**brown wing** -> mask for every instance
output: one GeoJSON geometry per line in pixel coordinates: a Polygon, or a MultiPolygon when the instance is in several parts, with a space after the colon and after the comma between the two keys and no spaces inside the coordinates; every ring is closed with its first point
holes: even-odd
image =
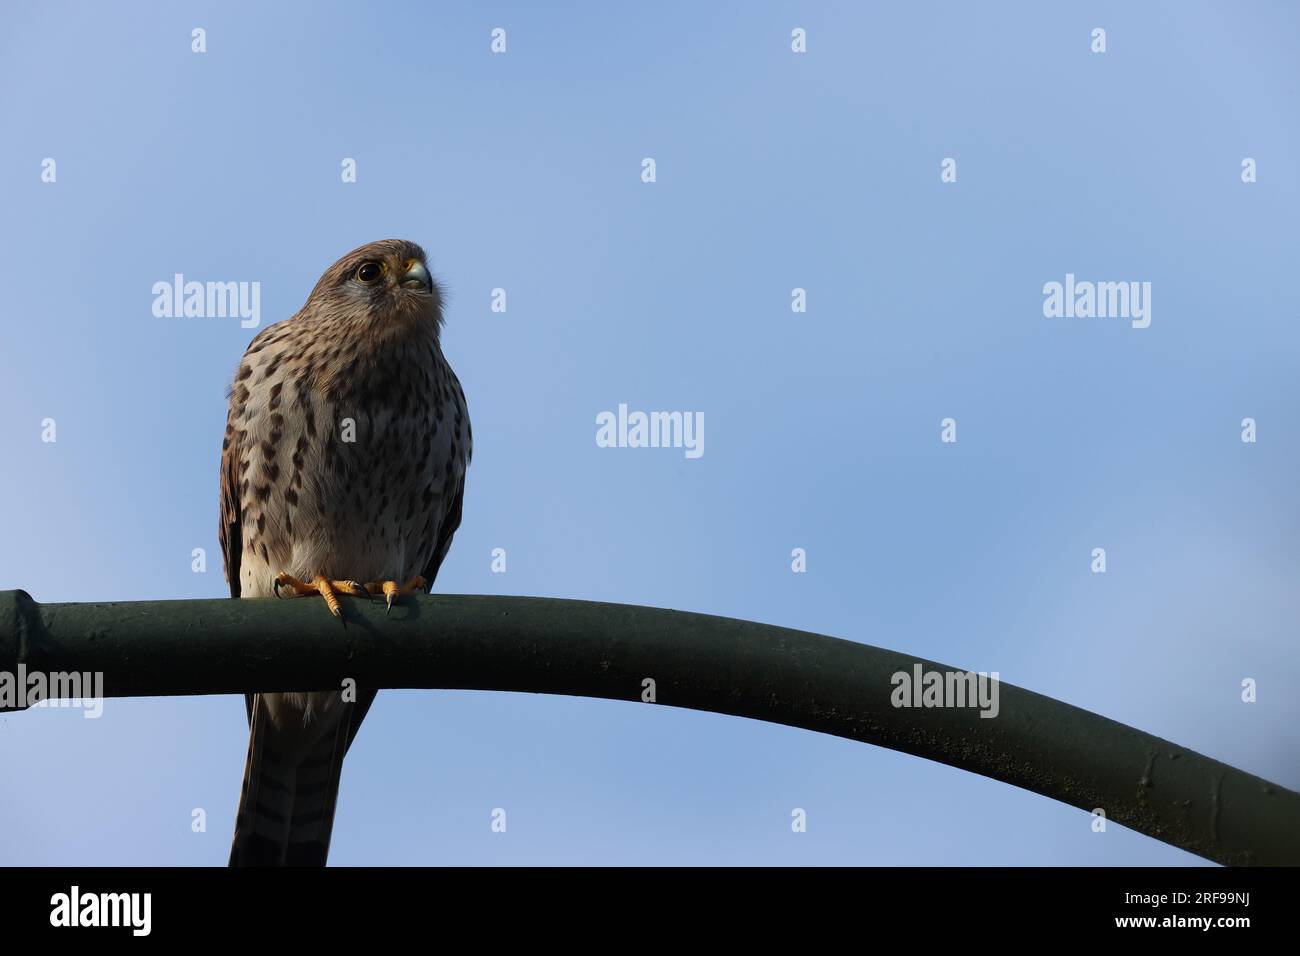
{"type": "Polygon", "coordinates": [[[241,597],[240,573],[242,542],[239,478],[240,451],[237,441],[237,433],[231,428],[224,443],[221,462],[219,538],[222,547],[226,577],[232,598],[241,597]]]}
{"type": "Polygon", "coordinates": [[[454,494],[449,500],[438,529],[438,537],[429,562],[422,575],[428,583],[430,591],[444,559],[450,548],[453,536],[461,524],[464,486],[464,472],[463,470],[454,494]]]}
{"type": "MultiPolygon", "coordinates": [[[[225,573],[232,599],[241,597],[241,580],[240,571],[242,548],[241,507],[238,474],[240,455],[236,431],[229,429],[223,445],[220,473],[220,509],[218,535],[222,547],[225,573]]],[[[251,725],[255,701],[255,694],[245,694],[246,712],[251,725]]]]}

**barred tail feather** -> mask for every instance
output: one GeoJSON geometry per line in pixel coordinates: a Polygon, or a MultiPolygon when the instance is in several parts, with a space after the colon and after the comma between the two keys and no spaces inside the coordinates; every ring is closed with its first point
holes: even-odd
{"type": "Polygon", "coordinates": [[[301,724],[301,716],[284,707],[284,695],[249,695],[249,747],[229,866],[325,866],[328,853],[343,759],[375,693],[360,694],[358,702],[318,715],[313,722],[301,724]],[[277,725],[273,712],[284,722],[277,725]]]}

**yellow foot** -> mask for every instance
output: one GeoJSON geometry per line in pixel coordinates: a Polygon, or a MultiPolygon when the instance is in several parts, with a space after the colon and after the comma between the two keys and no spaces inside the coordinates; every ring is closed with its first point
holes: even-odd
{"type": "Polygon", "coordinates": [[[402,596],[425,590],[429,583],[421,576],[417,575],[400,587],[396,582],[391,580],[366,584],[364,588],[367,593],[382,592],[385,597],[387,608],[386,613],[390,612],[396,597],[402,596]]]}
{"type": "Polygon", "coordinates": [[[331,613],[341,619],[341,609],[336,592],[368,596],[370,592],[358,582],[347,580],[331,580],[321,575],[314,577],[311,582],[304,582],[285,572],[281,572],[273,579],[273,589],[277,597],[284,596],[283,592],[287,591],[291,597],[298,597],[319,594],[324,600],[331,613]]]}

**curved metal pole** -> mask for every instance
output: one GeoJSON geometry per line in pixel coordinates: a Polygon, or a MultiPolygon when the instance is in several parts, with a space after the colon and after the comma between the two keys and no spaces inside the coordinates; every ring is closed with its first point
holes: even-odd
{"type": "Polygon", "coordinates": [[[101,672],[107,697],[210,694],[339,688],[350,677],[361,687],[470,689],[561,694],[642,702],[647,680],[652,680],[656,703],[786,724],[906,752],[1021,787],[1088,811],[1101,807],[1109,820],[1223,864],[1300,864],[1300,794],[1099,715],[1005,683],[998,685],[998,716],[984,719],[976,707],[894,707],[895,674],[955,669],[890,650],[758,623],[664,609],[542,598],[448,595],[409,597],[385,618],[383,604],[345,599],[346,629],[315,600],[204,600],[40,605],[22,591],[0,592],[0,671],[101,672]]]}

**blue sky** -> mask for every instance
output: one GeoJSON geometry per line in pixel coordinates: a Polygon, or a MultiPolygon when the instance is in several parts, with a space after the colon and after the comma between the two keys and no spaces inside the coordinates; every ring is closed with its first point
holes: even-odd
{"type": "MultiPolygon", "coordinates": [[[[1299,298],[1295,277],[1300,16],[1292,4],[729,4],[446,4],[367,8],[349,4],[32,4],[14,8],[0,42],[0,266],[8,304],[0,326],[1,588],[23,587],[42,602],[224,596],[215,528],[225,385],[254,331],[232,319],[155,318],[151,286],[172,278],[261,282],[261,326],[292,315],[328,264],[362,242],[395,236],[421,242],[449,296],[444,347],[466,390],[476,437],[463,523],[435,590],[570,597],[682,608],[817,631],[984,671],[1141,728],[1293,788],[1300,788],[1296,634],[1299,298]],[[703,412],[707,452],[597,448],[595,415],[618,406],[703,412]],[[1152,283],[1152,322],[1044,318],[1042,286],[1065,278],[1152,283]],[[489,53],[492,28],[507,30],[507,53],[489,53]],[[957,443],[939,442],[942,418],[957,419],[957,443]],[[790,52],[792,28],[807,29],[808,53],[790,52]],[[1244,677],[1260,682],[1257,703],[1239,700],[1244,677]],[[807,574],[790,572],[794,547],[808,550],[807,574]],[[1258,442],[1240,441],[1242,418],[1258,421],[1258,442]],[[944,157],[957,159],[957,182],[939,181],[944,157]],[[1257,160],[1258,182],[1241,182],[1242,158],[1257,160]],[[206,29],[207,53],[191,53],[192,28],[206,29]],[[1108,31],[1105,54],[1089,51],[1094,27],[1108,31]],[[357,183],[340,182],[343,158],[357,160],[357,183]],[[807,313],[790,311],[793,288],[807,289],[807,313]],[[1095,547],[1107,549],[1107,573],[1090,572],[1095,547]],[[655,158],[657,182],[641,182],[642,158],[655,158]],[[57,182],[41,182],[42,159],[56,159],[57,182]],[[208,549],[207,573],[190,571],[197,547],[208,549]],[[507,573],[490,571],[496,547],[507,549],[507,573]],[[507,289],[507,312],[489,310],[496,287],[507,289]]],[[[331,863],[1190,864],[1198,859],[1118,826],[1093,834],[1086,813],[971,774],[857,743],[740,719],[627,703],[497,693],[384,691],[347,757],[331,863]],[[507,833],[490,832],[492,808],[508,810],[507,833]],[[808,832],[791,833],[791,808],[807,810],[808,832]]],[[[246,749],[243,702],[234,698],[109,700],[98,722],[60,709],[0,716],[0,809],[0,864],[224,864],[246,749]],[[207,832],[191,832],[192,809],[206,810],[207,832]]]]}

